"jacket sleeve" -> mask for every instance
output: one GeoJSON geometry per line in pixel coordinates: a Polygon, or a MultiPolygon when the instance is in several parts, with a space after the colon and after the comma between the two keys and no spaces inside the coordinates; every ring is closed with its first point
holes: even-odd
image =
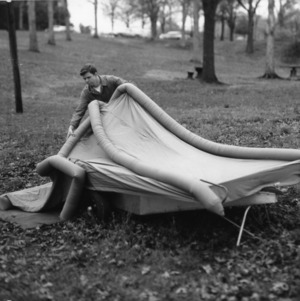
{"type": "Polygon", "coordinates": [[[79,104],[77,106],[74,113],[73,114],[70,123],[70,125],[76,128],[78,127],[84,115],[87,110],[88,104],[88,95],[87,97],[86,89],[85,89],[81,92],[79,104]]]}
{"type": "Polygon", "coordinates": [[[119,77],[113,76],[110,77],[113,79],[113,80],[116,86],[118,86],[122,84],[129,82],[119,77]]]}
{"type": "Polygon", "coordinates": [[[130,80],[126,80],[122,78],[114,76],[111,76],[112,79],[114,83],[115,87],[116,88],[122,84],[126,83],[130,83],[136,86],[138,85],[134,82],[130,80]]]}

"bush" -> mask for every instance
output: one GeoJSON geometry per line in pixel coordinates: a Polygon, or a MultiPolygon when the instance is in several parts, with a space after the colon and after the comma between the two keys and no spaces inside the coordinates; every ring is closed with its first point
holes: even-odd
{"type": "Polygon", "coordinates": [[[243,14],[239,16],[238,15],[237,19],[235,31],[236,34],[245,35],[249,34],[248,33],[248,19],[246,15],[243,14]]]}
{"type": "Polygon", "coordinates": [[[282,57],[282,61],[286,63],[293,63],[300,62],[300,41],[296,41],[287,45],[283,50],[282,57]]]}
{"type": "Polygon", "coordinates": [[[92,30],[91,26],[85,26],[81,24],[80,25],[80,33],[85,34],[91,34],[91,30],[92,30]]]}
{"type": "Polygon", "coordinates": [[[275,38],[277,42],[285,42],[289,41],[293,38],[293,34],[291,30],[287,28],[283,28],[277,27],[275,33],[275,38]]]}

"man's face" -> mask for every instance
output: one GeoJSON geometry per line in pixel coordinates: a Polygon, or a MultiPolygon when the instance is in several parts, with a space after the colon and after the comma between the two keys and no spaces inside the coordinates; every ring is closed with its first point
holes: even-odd
{"type": "Polygon", "coordinates": [[[88,72],[82,76],[83,79],[89,86],[95,88],[93,87],[98,87],[100,83],[99,78],[97,74],[98,73],[94,74],[93,74],[89,72],[88,72]]]}

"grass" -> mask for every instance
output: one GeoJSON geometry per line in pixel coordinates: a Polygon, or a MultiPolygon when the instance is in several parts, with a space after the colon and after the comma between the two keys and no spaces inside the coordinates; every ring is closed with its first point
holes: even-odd
{"type": "MultiPolygon", "coordinates": [[[[86,212],[82,212],[75,220],[35,229],[24,230],[12,224],[0,221],[0,300],[153,300],[299,300],[300,275],[299,194],[297,187],[289,187],[276,205],[267,206],[268,215],[264,207],[250,209],[247,226],[259,239],[253,239],[245,235],[241,247],[235,248],[237,230],[227,222],[205,211],[143,217],[131,216],[123,212],[116,212],[108,224],[98,223],[86,212]]],[[[258,80],[264,72],[264,45],[258,44],[258,51],[252,56],[245,56],[243,52],[244,46],[242,42],[216,42],[216,71],[218,78],[227,85],[209,85],[194,81],[185,80],[186,72],[190,67],[191,52],[174,44],[127,39],[93,39],[84,35],[73,35],[73,42],[65,41],[63,35],[57,35],[57,46],[48,46],[43,32],[39,36],[40,53],[28,52],[28,32],[17,32],[22,85],[24,114],[15,114],[13,83],[9,53],[7,32],[0,31],[0,55],[2,71],[0,75],[1,102],[0,123],[1,130],[0,151],[0,194],[41,184],[48,181],[35,174],[35,165],[50,155],[56,154],[64,142],[70,118],[83,84],[77,72],[86,61],[93,62],[99,67],[99,73],[117,75],[133,81],[173,117],[192,131],[208,139],[223,143],[247,146],[299,148],[300,108],[299,103],[300,87],[299,82],[286,80],[258,80]],[[175,74],[173,80],[165,80],[171,74],[175,74]]],[[[226,215],[240,223],[243,209],[228,209],[226,215]]],[[[278,67],[277,72],[284,77],[288,77],[287,71],[278,67]]]]}

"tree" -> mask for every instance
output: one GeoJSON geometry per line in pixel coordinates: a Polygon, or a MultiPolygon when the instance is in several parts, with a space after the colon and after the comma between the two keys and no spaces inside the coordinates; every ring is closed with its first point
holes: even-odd
{"type": "Polygon", "coordinates": [[[93,6],[94,4],[94,14],[95,28],[93,36],[95,38],[99,38],[98,33],[98,0],[91,0],[88,2],[92,3],[93,6]]]}
{"type": "MultiPolygon", "coordinates": [[[[39,30],[44,30],[48,28],[48,1],[41,1],[35,0],[35,20],[37,32],[39,30]]],[[[54,3],[54,8],[56,5],[56,3],[54,3]]],[[[26,2],[30,2],[29,0],[26,2]]]]}
{"type": "Polygon", "coordinates": [[[30,0],[32,1],[28,1],[28,11],[29,29],[29,50],[35,52],[39,52],[37,36],[36,25],[36,19],[35,4],[35,0],[30,0]]]}
{"type": "Polygon", "coordinates": [[[219,82],[216,76],[215,71],[214,48],[215,23],[216,10],[220,0],[202,0],[205,21],[204,22],[204,26],[203,49],[203,62],[202,81],[209,83],[217,83],[219,82]]]}
{"type": "Polygon", "coordinates": [[[185,25],[187,16],[189,12],[189,7],[192,0],[160,0],[159,23],[160,23],[161,31],[163,34],[167,31],[181,29],[182,34],[182,38],[184,38],[183,33],[185,30],[185,25]],[[181,28],[177,25],[172,15],[176,12],[181,12],[182,17],[181,28]]]}
{"type": "Polygon", "coordinates": [[[218,19],[220,20],[221,24],[221,29],[220,40],[223,41],[225,36],[225,24],[227,17],[227,1],[225,0],[221,0],[218,11],[217,16],[218,14],[218,19]]]}
{"type": "Polygon", "coordinates": [[[182,42],[181,42],[183,46],[185,45],[186,41],[185,28],[186,20],[191,3],[191,0],[180,0],[180,2],[182,10],[182,23],[181,30],[182,38],[182,42]]]}
{"type": "Polygon", "coordinates": [[[48,0],[48,44],[51,45],[55,45],[55,39],[53,27],[54,23],[53,6],[54,2],[52,0],[48,0]]]}
{"type": "Polygon", "coordinates": [[[224,40],[225,28],[225,26],[226,22],[229,29],[229,40],[232,41],[234,40],[234,34],[236,23],[236,19],[237,15],[236,11],[238,6],[238,2],[235,0],[221,0],[218,11],[218,15],[220,20],[221,20],[221,33],[220,40],[224,40]]]}
{"type": "Polygon", "coordinates": [[[95,29],[94,36],[92,37],[97,38],[98,38],[98,0],[94,0],[94,11],[95,25],[95,29]]]}
{"type": "Polygon", "coordinates": [[[268,0],[268,15],[266,31],[267,38],[266,53],[266,57],[265,74],[263,75],[263,79],[264,78],[272,79],[280,77],[276,74],[275,70],[274,53],[274,44],[275,22],[275,13],[274,15],[275,0],[268,0]]]}
{"type": "Polygon", "coordinates": [[[168,22],[169,30],[172,30],[173,28],[174,23],[173,18],[173,13],[174,13],[173,9],[175,6],[177,1],[175,0],[167,0],[167,4],[169,8],[168,11],[169,11],[168,16],[168,22]]]}
{"type": "Polygon", "coordinates": [[[247,15],[243,13],[240,13],[237,15],[235,29],[235,33],[246,37],[248,33],[248,19],[247,15]]]}
{"type": "Polygon", "coordinates": [[[285,26],[285,22],[287,17],[287,12],[293,8],[296,3],[296,0],[279,0],[279,8],[277,17],[278,19],[278,23],[279,27],[283,28],[285,26]]]}
{"type": "Polygon", "coordinates": [[[146,10],[147,12],[146,3],[145,5],[146,0],[137,0],[137,4],[136,17],[141,19],[141,26],[143,30],[146,23],[146,19],[147,15],[146,10]]]}
{"type": "Polygon", "coordinates": [[[68,0],[64,0],[64,5],[65,17],[66,33],[66,39],[67,41],[71,41],[72,40],[71,36],[70,23],[70,15],[68,7],[68,0]]]}
{"type": "Polygon", "coordinates": [[[109,0],[108,2],[104,4],[104,11],[110,18],[111,23],[112,31],[114,31],[114,25],[115,19],[117,15],[117,9],[119,5],[119,0],[109,0]]]}
{"type": "Polygon", "coordinates": [[[237,0],[240,5],[247,11],[248,17],[248,31],[246,49],[246,53],[250,54],[254,52],[254,19],[256,12],[256,11],[261,0],[237,0]],[[248,2],[248,5],[247,5],[243,2],[248,2]]]}
{"type": "Polygon", "coordinates": [[[234,39],[234,34],[236,23],[237,14],[236,12],[238,5],[236,1],[237,0],[227,0],[227,13],[228,17],[227,18],[227,22],[229,29],[229,37],[230,41],[233,41],[234,39]]]}
{"type": "Polygon", "coordinates": [[[151,23],[151,39],[153,40],[157,38],[157,25],[158,17],[160,9],[160,5],[163,3],[159,0],[144,0],[145,8],[146,9],[145,11],[149,18],[151,23]]]}
{"type": "Polygon", "coordinates": [[[163,1],[161,7],[159,16],[160,24],[160,28],[162,33],[165,33],[166,29],[167,14],[166,9],[167,5],[167,1],[163,1]]]}
{"type": "Polygon", "coordinates": [[[138,5],[136,0],[126,0],[122,1],[119,15],[118,13],[118,18],[122,20],[125,24],[127,28],[131,28],[130,27],[131,22],[135,19],[137,15],[138,5]]]}
{"type": "Polygon", "coordinates": [[[201,62],[200,45],[199,24],[199,18],[200,4],[201,4],[200,0],[193,0],[193,55],[192,60],[193,62],[200,63],[201,62]]]}

